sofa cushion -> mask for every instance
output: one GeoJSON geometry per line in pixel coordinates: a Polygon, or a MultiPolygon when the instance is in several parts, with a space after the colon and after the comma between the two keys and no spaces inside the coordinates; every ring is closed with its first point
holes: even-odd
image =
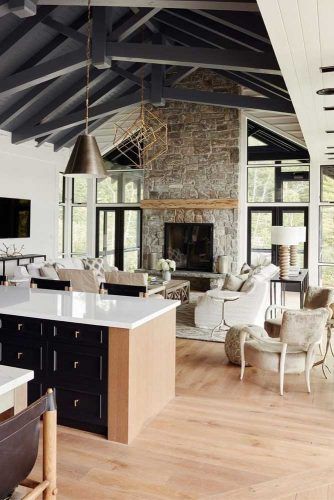
{"type": "Polygon", "coordinates": [[[30,276],[25,266],[18,266],[15,268],[14,275],[14,279],[29,279],[30,277],[30,276]]]}
{"type": "Polygon", "coordinates": [[[246,263],[245,262],[242,266],[239,274],[246,274],[250,273],[250,272],[252,268],[246,263]]]}
{"type": "Polygon", "coordinates": [[[53,265],[51,264],[45,264],[44,266],[40,268],[40,273],[41,277],[45,277],[46,278],[55,280],[59,280],[59,277],[53,265]]]}
{"type": "Polygon", "coordinates": [[[226,275],[223,287],[223,290],[238,291],[240,290],[244,282],[247,280],[248,274],[239,275],[235,275],[228,273],[226,275]]]}
{"type": "Polygon", "coordinates": [[[254,276],[249,276],[246,280],[242,285],[240,291],[243,292],[249,292],[253,289],[254,289],[256,282],[257,281],[254,276]]]}
{"type": "Polygon", "coordinates": [[[31,263],[27,265],[27,270],[30,276],[30,277],[41,278],[40,269],[45,266],[45,262],[40,262],[36,263],[31,263]]]}
{"type": "Polygon", "coordinates": [[[84,258],[82,260],[84,267],[85,270],[88,270],[95,271],[96,275],[104,277],[105,273],[104,268],[103,258],[84,258]]]}

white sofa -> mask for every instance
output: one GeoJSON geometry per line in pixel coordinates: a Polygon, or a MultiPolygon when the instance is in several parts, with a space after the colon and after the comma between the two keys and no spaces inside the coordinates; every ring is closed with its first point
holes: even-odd
{"type": "MultiPolygon", "coordinates": [[[[225,303],[225,319],[228,325],[232,326],[238,324],[251,324],[260,326],[264,326],[265,313],[270,301],[270,285],[269,278],[277,273],[278,268],[271,264],[254,276],[255,280],[253,288],[247,292],[240,292],[240,297],[235,301],[225,303]]],[[[199,298],[195,310],[195,325],[200,328],[208,329],[212,329],[218,325],[222,318],[222,303],[213,300],[206,294],[199,298]]]]}

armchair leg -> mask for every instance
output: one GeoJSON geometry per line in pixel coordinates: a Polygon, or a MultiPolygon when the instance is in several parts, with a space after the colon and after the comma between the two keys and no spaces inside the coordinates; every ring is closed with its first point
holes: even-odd
{"type": "Polygon", "coordinates": [[[283,344],[280,359],[280,395],[283,396],[284,390],[284,383],[285,365],[285,361],[287,348],[287,344],[283,344]]]}
{"type": "Polygon", "coordinates": [[[307,352],[305,364],[305,377],[307,389],[308,393],[311,393],[310,382],[310,375],[313,364],[312,362],[314,347],[315,349],[315,345],[314,344],[310,346],[307,352]]]}

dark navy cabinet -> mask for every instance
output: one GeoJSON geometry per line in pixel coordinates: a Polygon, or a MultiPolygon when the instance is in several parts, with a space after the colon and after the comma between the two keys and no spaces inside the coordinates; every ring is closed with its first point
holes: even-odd
{"type": "Polygon", "coordinates": [[[50,387],[55,388],[58,410],[58,423],[65,425],[102,434],[107,434],[108,328],[90,325],[71,323],[58,322],[6,315],[0,315],[0,360],[1,364],[34,370],[35,376],[33,381],[28,383],[28,398],[29,404],[37,399],[50,387]]]}

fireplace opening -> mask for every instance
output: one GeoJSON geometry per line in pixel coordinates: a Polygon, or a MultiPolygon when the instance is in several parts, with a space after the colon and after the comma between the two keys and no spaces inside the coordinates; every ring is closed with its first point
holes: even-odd
{"type": "Polygon", "coordinates": [[[175,260],[177,269],[193,271],[204,271],[213,272],[213,224],[205,223],[165,223],[165,254],[167,258],[175,260]]]}

